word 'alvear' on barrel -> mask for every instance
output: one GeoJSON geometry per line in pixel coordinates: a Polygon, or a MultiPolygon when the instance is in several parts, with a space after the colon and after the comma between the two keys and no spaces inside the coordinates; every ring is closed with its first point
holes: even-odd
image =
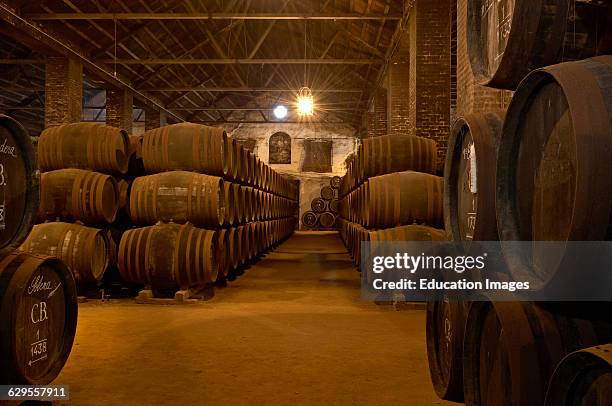
{"type": "Polygon", "coordinates": [[[109,241],[105,232],[99,229],[61,222],[51,222],[34,226],[29,236],[19,249],[34,254],[54,256],[58,258],[66,264],[72,272],[77,283],[95,283],[101,280],[109,263],[109,241]]]}
{"type": "Polygon", "coordinates": [[[216,281],[218,269],[216,256],[217,250],[217,235],[215,231],[196,228],[191,223],[181,225],[175,224],[162,224],[141,228],[126,231],[121,238],[118,257],[119,272],[126,281],[148,285],[154,289],[165,290],[180,290],[195,287],[203,287],[208,283],[216,281]]]}
{"type": "Polygon", "coordinates": [[[0,115],[0,195],[3,211],[0,217],[0,255],[7,253],[18,247],[27,236],[33,224],[39,206],[39,173],[37,169],[36,158],[30,138],[23,126],[13,119],[4,115],[0,115]]]}
{"type": "Polygon", "coordinates": [[[78,309],[76,288],[73,276],[63,262],[54,258],[39,256],[14,250],[0,261],[0,352],[2,364],[0,371],[0,384],[7,385],[12,384],[47,385],[57,377],[67,360],[71,350],[76,330],[78,309]]]}
{"type": "Polygon", "coordinates": [[[49,171],[58,169],[71,168],[87,169],[110,174],[124,174],[128,171],[129,147],[129,140],[128,135],[124,130],[106,125],[94,123],[73,123],[47,128],[41,133],[38,143],[38,157],[41,171],[49,171]]]}
{"type": "MultiPolygon", "coordinates": [[[[607,239],[612,205],[612,177],[608,176],[612,171],[612,121],[611,116],[612,56],[602,56],[590,59],[551,66],[534,71],[522,81],[508,109],[499,148],[496,177],[496,208],[499,236],[502,241],[602,241],[607,239]]],[[[560,266],[540,266],[536,274],[522,256],[515,255],[507,261],[508,269],[515,280],[532,280],[533,288],[538,289],[560,283],[570,286],[576,281],[591,280],[594,284],[601,272],[597,269],[587,269],[563,266],[566,261],[564,252],[559,252],[558,258],[542,257],[542,263],[558,263],[560,266]]],[[[534,260],[540,262],[540,257],[534,256],[534,260]]]]}
{"type": "Polygon", "coordinates": [[[218,227],[224,223],[225,209],[224,180],[219,177],[184,171],[171,171],[137,178],[132,184],[130,200],[130,217],[137,224],[154,224],[158,221],[169,221],[179,223],[190,222],[198,226],[205,226],[218,227]]]}
{"type": "Polygon", "coordinates": [[[90,224],[107,223],[112,223],[115,219],[119,205],[119,194],[117,188],[117,183],[112,176],[80,169],[62,169],[44,173],[41,177],[39,219],[45,219],[54,220],[58,218],[69,220],[79,220],[90,224]]]}

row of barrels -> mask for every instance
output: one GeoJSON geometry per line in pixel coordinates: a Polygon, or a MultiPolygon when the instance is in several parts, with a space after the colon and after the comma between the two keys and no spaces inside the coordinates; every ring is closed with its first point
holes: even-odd
{"type": "Polygon", "coordinates": [[[388,228],[416,223],[424,223],[437,228],[443,228],[443,178],[431,174],[409,171],[386,174],[370,178],[357,188],[340,200],[340,215],[349,221],[358,223],[368,228],[388,228]]]}
{"type": "Polygon", "coordinates": [[[137,178],[133,183],[130,191],[129,212],[132,221],[138,225],[154,224],[158,221],[174,222],[178,223],[189,222],[202,227],[214,227],[235,225],[251,221],[261,221],[292,216],[297,208],[297,203],[293,200],[255,188],[226,181],[218,177],[183,171],[172,171],[137,178]]]}
{"type": "Polygon", "coordinates": [[[610,352],[612,339],[612,325],[608,313],[596,302],[591,306],[593,313],[587,318],[582,315],[573,313],[574,303],[499,302],[495,301],[463,302],[450,299],[428,303],[426,328],[430,375],[436,392],[440,398],[472,405],[535,405],[558,406],[608,404],[611,389],[612,369],[610,352]]]}
{"type": "Polygon", "coordinates": [[[320,191],[320,197],[314,198],[311,202],[311,209],[302,214],[302,225],[310,229],[326,229],[335,227],[337,217],[339,210],[338,189],[341,181],[341,177],[335,176],[329,179],[329,185],[323,186],[320,191]]]}
{"type": "Polygon", "coordinates": [[[36,255],[16,250],[30,233],[38,210],[40,178],[33,146],[28,133],[20,124],[8,116],[0,115],[0,191],[2,202],[0,221],[0,365],[0,384],[48,384],[59,374],[70,354],[76,330],[78,310],[75,280],[65,262],[53,257],[36,255]]]}
{"type": "Polygon", "coordinates": [[[297,200],[298,188],[296,184],[276,172],[245,148],[238,144],[221,129],[190,123],[173,124],[145,132],[142,137],[129,137],[125,131],[105,125],[93,123],[73,123],[49,128],[42,132],[38,144],[38,151],[41,171],[49,171],[67,168],[86,169],[103,173],[121,175],[128,173],[131,151],[137,151],[142,157],[142,164],[146,173],[154,173],[178,170],[196,172],[221,177],[228,180],[260,189],[290,199],[297,200]]]}
{"type": "Polygon", "coordinates": [[[448,239],[446,231],[423,225],[414,224],[377,230],[369,230],[361,225],[339,218],[338,221],[339,234],[356,266],[359,266],[361,262],[361,253],[362,243],[366,243],[372,241],[444,241],[448,239]]]}
{"type": "Polygon", "coordinates": [[[342,177],[339,188],[339,197],[343,197],[358,187],[369,178],[395,172],[412,171],[433,174],[437,172],[437,149],[435,141],[427,138],[414,136],[381,136],[363,139],[361,144],[353,158],[347,162],[347,173],[342,177]]]}
{"type": "Polygon", "coordinates": [[[126,231],[121,238],[118,256],[119,271],[125,280],[144,285],[159,291],[172,291],[199,288],[223,278],[291,234],[295,227],[295,217],[250,223],[229,229],[211,230],[198,228],[189,223],[181,224],[160,224],[126,231]]]}

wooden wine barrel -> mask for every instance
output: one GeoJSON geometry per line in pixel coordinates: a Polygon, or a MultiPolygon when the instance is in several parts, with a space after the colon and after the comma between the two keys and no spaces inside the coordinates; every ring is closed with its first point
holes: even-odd
{"type": "MultiPolygon", "coordinates": [[[[608,231],[612,204],[612,177],[603,175],[612,172],[612,119],[609,113],[612,109],[612,56],[604,56],[582,61],[565,63],[537,70],[528,76],[517,90],[507,113],[500,144],[496,177],[496,208],[499,236],[502,241],[598,241],[609,239],[608,231]]],[[[537,276],[527,272],[533,268],[522,262],[523,256],[507,257],[508,271],[517,280],[532,280],[531,289],[540,289],[553,282],[569,286],[578,279],[585,280],[596,275],[587,276],[587,269],[579,269],[579,274],[575,274],[575,267],[562,266],[567,258],[543,258],[560,263],[559,267],[540,267],[537,276]]]]}
{"type": "Polygon", "coordinates": [[[333,189],[329,186],[324,186],[321,190],[321,198],[322,198],[327,201],[328,201],[332,200],[335,196],[335,194],[334,189],[333,189]]]}
{"type": "Polygon", "coordinates": [[[372,177],[394,172],[413,171],[435,174],[437,169],[437,148],[434,140],[422,137],[412,136],[379,136],[364,139],[361,148],[361,153],[358,158],[359,159],[358,178],[359,182],[372,177]]]}
{"type": "Polygon", "coordinates": [[[128,136],[128,149],[127,153],[128,157],[128,164],[127,175],[131,177],[143,176],[145,173],[144,163],[142,157],[142,153],[143,135],[139,136],[128,136]]]}
{"type": "Polygon", "coordinates": [[[330,187],[332,187],[334,189],[339,189],[341,184],[342,178],[338,176],[333,176],[330,180],[330,187]]]}
{"type": "Polygon", "coordinates": [[[0,256],[3,256],[19,246],[27,236],[32,227],[39,205],[39,186],[40,176],[37,167],[36,158],[33,146],[27,131],[15,120],[0,113],[0,197],[3,203],[3,209],[0,218],[0,256]]]}
{"type": "Polygon", "coordinates": [[[227,139],[226,160],[227,173],[225,177],[227,180],[238,181],[238,173],[240,165],[239,159],[239,155],[238,147],[234,139],[228,137],[227,139]]]}
{"type": "Polygon", "coordinates": [[[217,243],[217,250],[216,254],[217,258],[217,266],[218,264],[216,280],[223,280],[227,277],[230,266],[229,249],[229,233],[228,229],[219,229],[217,232],[218,236],[217,243]]]}
{"type": "Polygon", "coordinates": [[[238,247],[238,252],[239,262],[238,266],[245,265],[248,260],[249,249],[248,245],[249,245],[248,231],[246,225],[241,225],[236,228],[238,247]]]}
{"type": "Polygon", "coordinates": [[[245,207],[246,221],[248,222],[253,221],[255,216],[254,205],[254,189],[249,186],[244,186],[243,190],[245,198],[245,207]]]}
{"type": "Polygon", "coordinates": [[[71,271],[77,284],[96,283],[101,280],[109,264],[109,241],[105,232],[99,229],[87,227],[81,225],[58,222],[51,222],[34,226],[30,234],[19,249],[33,254],[53,256],[63,261],[71,271]]]}
{"type": "Polygon", "coordinates": [[[232,183],[228,182],[224,182],[223,185],[223,205],[225,209],[224,212],[224,225],[231,225],[236,224],[236,218],[237,220],[235,202],[236,200],[234,195],[235,191],[232,183]]]}
{"type": "Polygon", "coordinates": [[[241,262],[240,259],[240,250],[239,252],[240,244],[239,235],[237,227],[227,229],[228,235],[228,240],[227,261],[231,269],[233,270],[237,269],[241,262]]]}
{"type": "Polygon", "coordinates": [[[427,305],[426,332],[427,351],[431,380],[437,395],[442,399],[460,403],[464,402],[463,389],[463,340],[469,304],[465,302],[454,300],[429,301],[427,305]]]}
{"type": "Polygon", "coordinates": [[[325,200],[321,198],[314,198],[311,203],[311,207],[312,211],[316,213],[320,213],[325,212],[327,205],[325,200]]]}
{"type": "Polygon", "coordinates": [[[191,123],[178,123],[150,130],[143,134],[143,159],[146,171],[150,173],[177,170],[192,171],[220,177],[226,176],[230,171],[231,154],[226,132],[222,129],[191,123]]]}
{"type": "Polygon", "coordinates": [[[224,190],[224,183],[223,178],[184,171],[173,171],[138,178],[133,182],[130,197],[130,215],[133,222],[140,225],[153,224],[159,221],[164,221],[180,223],[190,222],[198,226],[206,226],[217,227],[223,224],[226,212],[224,190]]]}
{"type": "Polygon", "coordinates": [[[431,227],[419,225],[409,225],[405,226],[402,226],[370,232],[370,240],[373,241],[443,241],[447,240],[447,236],[444,230],[436,229],[431,227]]]}
{"type": "Polygon", "coordinates": [[[448,151],[446,157],[444,183],[444,214],[445,226],[455,241],[467,240],[494,241],[498,239],[495,212],[495,171],[497,151],[501,134],[505,111],[494,111],[485,113],[467,115],[458,119],[453,126],[448,144],[448,151]]]}
{"type": "Polygon", "coordinates": [[[40,256],[16,251],[5,256],[0,263],[0,359],[2,363],[0,370],[0,381],[3,385],[14,384],[47,385],[57,377],[67,360],[71,350],[76,330],[78,313],[76,288],[73,276],[63,262],[55,258],[40,256]]]}
{"type": "Polygon", "coordinates": [[[556,368],[548,387],[544,406],[600,405],[610,404],[612,400],[612,344],[607,344],[577,351],[565,357],[556,368]]]}
{"type": "Polygon", "coordinates": [[[324,212],[319,215],[319,223],[322,227],[326,228],[330,228],[334,227],[336,220],[336,216],[332,213],[328,212],[324,212]]]}
{"type": "Polygon", "coordinates": [[[365,192],[361,199],[366,204],[363,208],[366,226],[384,228],[412,224],[416,222],[425,224],[438,228],[443,227],[443,178],[429,174],[407,171],[374,177],[369,179],[367,188],[362,188],[365,192]]]}
{"type": "Polygon", "coordinates": [[[514,90],[525,76],[533,70],[558,63],[565,60],[582,59],[606,53],[606,45],[599,51],[599,39],[605,38],[604,31],[606,26],[607,10],[603,7],[566,0],[501,0],[494,2],[486,0],[468,0],[468,36],[467,41],[472,70],[478,84],[496,88],[514,90]]]}
{"type": "Polygon", "coordinates": [[[41,170],[46,171],[68,168],[86,169],[109,174],[124,174],[128,171],[129,157],[129,136],[125,131],[118,128],[96,123],[73,123],[47,128],[41,133],[38,143],[38,157],[41,170]]]}
{"type": "Polygon", "coordinates": [[[568,354],[579,349],[609,342],[612,338],[612,323],[604,321],[577,319],[549,312],[539,305],[531,302],[491,302],[484,301],[471,303],[465,330],[464,345],[464,392],[466,405],[540,405],[544,402],[547,385],[557,364],[568,354]]]}
{"type": "Polygon", "coordinates": [[[120,242],[118,260],[120,275],[127,281],[146,285],[158,290],[181,290],[189,288],[198,288],[216,280],[218,269],[216,255],[218,234],[214,231],[196,228],[188,223],[183,225],[173,224],[162,224],[141,228],[129,230],[124,233],[120,242]]]}
{"type": "Polygon", "coordinates": [[[328,207],[329,211],[332,213],[337,215],[339,212],[339,203],[338,199],[333,199],[329,202],[328,207]]]}
{"type": "Polygon", "coordinates": [[[118,208],[120,209],[125,208],[128,203],[129,197],[129,193],[131,186],[131,181],[123,179],[116,179],[117,184],[118,200],[118,208]]]}
{"type": "Polygon", "coordinates": [[[40,196],[39,219],[55,220],[57,218],[68,220],[78,220],[90,224],[111,223],[115,220],[119,204],[119,195],[116,181],[112,176],[80,169],[62,169],[44,173],[41,177],[40,196]]]}
{"type": "Polygon", "coordinates": [[[231,185],[233,189],[234,201],[234,207],[236,218],[236,224],[244,223],[246,218],[245,209],[245,198],[242,186],[236,183],[232,183],[231,185]]]}
{"type": "Polygon", "coordinates": [[[249,177],[249,170],[248,157],[249,151],[243,145],[239,145],[238,148],[239,163],[238,176],[238,181],[243,184],[247,184],[249,177]]]}
{"type": "Polygon", "coordinates": [[[302,223],[307,227],[316,227],[316,226],[318,222],[318,215],[311,211],[306,211],[302,216],[302,223]]]}

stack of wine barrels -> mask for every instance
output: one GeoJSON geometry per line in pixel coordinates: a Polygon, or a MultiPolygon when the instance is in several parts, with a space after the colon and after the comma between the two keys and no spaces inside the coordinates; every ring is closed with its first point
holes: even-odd
{"type": "Polygon", "coordinates": [[[329,184],[321,188],[320,196],[311,201],[311,210],[305,212],[302,216],[302,223],[304,227],[313,230],[329,230],[335,228],[339,209],[338,191],[341,183],[341,178],[337,176],[330,178],[329,184]]]}
{"type": "Polygon", "coordinates": [[[133,224],[139,227],[126,231],[121,238],[118,255],[119,269],[123,278],[130,282],[143,284],[158,292],[201,288],[217,281],[231,280],[244,265],[291,234],[295,228],[298,193],[298,185],[274,171],[250,152],[237,144],[221,129],[190,123],[180,123],[148,131],[143,135],[142,154],[144,169],[149,175],[136,178],[131,185],[128,211],[133,224]]]}
{"type": "Polygon", "coordinates": [[[73,123],[47,128],[41,133],[38,143],[38,158],[42,173],[40,185],[40,204],[37,217],[39,224],[35,226],[21,248],[30,253],[56,256],[64,261],[72,272],[78,285],[82,288],[99,285],[108,268],[114,265],[116,254],[116,241],[112,237],[112,229],[125,222],[125,215],[121,220],[120,213],[126,208],[129,189],[130,166],[135,171],[134,176],[138,173],[135,163],[135,147],[138,143],[138,137],[131,137],[121,129],[97,123],[73,123]]]}
{"type": "Polygon", "coordinates": [[[413,136],[382,136],[364,139],[355,157],[350,163],[346,174],[341,180],[339,191],[339,221],[340,234],[356,264],[360,264],[361,250],[361,242],[373,240],[387,241],[426,240],[444,239],[442,203],[443,179],[435,175],[436,169],[437,150],[435,141],[426,138],[413,136]],[[423,227],[429,228],[424,232],[423,227]]]}
{"type": "Polygon", "coordinates": [[[38,209],[39,175],[33,146],[25,129],[10,117],[0,115],[0,194],[2,198],[2,209],[0,219],[0,362],[0,385],[26,384],[41,385],[50,383],[59,374],[67,360],[71,350],[75,333],[78,313],[75,281],[67,266],[57,258],[26,253],[17,249],[24,240],[31,229],[38,209]]]}
{"type": "MultiPolygon", "coordinates": [[[[453,240],[508,241],[601,241],[610,239],[609,225],[612,203],[612,185],[609,180],[612,145],[612,56],[601,56],[580,60],[610,50],[610,6],[566,1],[553,4],[523,1],[505,2],[504,7],[483,7],[484,1],[470,0],[468,44],[473,70],[481,85],[516,91],[507,112],[497,111],[467,115],[458,119],[451,133],[446,161],[444,214],[446,230],[453,240]]],[[[612,339],[611,309],[609,302],[499,302],[493,301],[463,302],[449,291],[446,300],[428,303],[427,322],[427,345],[432,382],[440,398],[470,405],[553,405],[608,404],[610,398],[612,370],[609,352],[612,339]]],[[[570,291],[584,280],[590,280],[593,287],[609,285],[607,273],[601,270],[562,266],[568,258],[561,252],[558,266],[538,269],[538,275],[517,256],[505,251],[499,269],[507,280],[522,281],[528,275],[533,291],[570,291]]]]}

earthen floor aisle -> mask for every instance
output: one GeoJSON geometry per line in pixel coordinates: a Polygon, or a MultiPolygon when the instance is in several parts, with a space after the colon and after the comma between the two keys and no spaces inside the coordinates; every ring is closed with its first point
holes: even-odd
{"type": "Polygon", "coordinates": [[[71,356],[64,370],[54,383],[70,385],[71,404],[84,405],[321,405],[452,405],[436,398],[429,380],[424,327],[425,311],[395,311],[392,306],[380,306],[362,301],[359,296],[359,277],[336,233],[297,233],[272,253],[268,254],[227,287],[217,290],[214,299],[201,304],[176,306],[142,305],[126,300],[103,303],[92,301],[80,305],[78,330],[71,356]]]}

